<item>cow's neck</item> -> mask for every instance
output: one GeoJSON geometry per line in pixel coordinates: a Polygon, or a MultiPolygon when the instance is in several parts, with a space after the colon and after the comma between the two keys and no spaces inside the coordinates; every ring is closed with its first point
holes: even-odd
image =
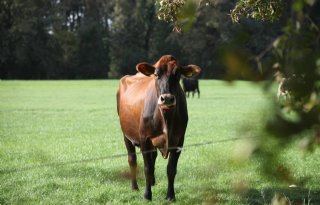
{"type": "Polygon", "coordinates": [[[162,127],[163,125],[163,129],[167,134],[169,129],[170,130],[172,126],[172,121],[174,117],[175,110],[173,110],[165,111],[161,110],[159,105],[157,105],[155,110],[154,111],[153,120],[155,121],[159,121],[156,123],[161,123],[162,127]]]}
{"type": "Polygon", "coordinates": [[[159,106],[160,105],[156,104],[152,119],[152,125],[154,130],[157,130],[155,134],[151,139],[153,145],[157,147],[161,152],[164,158],[166,158],[168,154],[170,134],[172,125],[172,119],[174,114],[174,110],[168,111],[162,111],[159,106]]]}

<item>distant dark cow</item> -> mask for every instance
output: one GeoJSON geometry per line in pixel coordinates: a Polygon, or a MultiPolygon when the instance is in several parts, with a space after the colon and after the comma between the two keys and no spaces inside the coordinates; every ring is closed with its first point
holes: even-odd
{"type": "Polygon", "coordinates": [[[183,89],[187,97],[189,97],[190,92],[192,92],[192,97],[194,97],[194,93],[197,92],[198,94],[198,99],[200,96],[199,83],[197,78],[183,78],[182,81],[183,89]]]}
{"type": "Polygon", "coordinates": [[[177,164],[183,142],[188,120],[187,106],[185,96],[179,82],[181,75],[187,77],[192,77],[198,75],[202,69],[195,65],[181,66],[173,56],[169,55],[164,55],[153,65],[146,63],[140,63],[135,67],[139,71],[136,75],[121,77],[117,94],[117,105],[118,113],[126,147],[128,152],[128,160],[131,172],[133,190],[138,190],[136,178],[136,169],[137,167],[135,146],[140,146],[144,161],[144,169],[146,180],[146,186],[144,194],[145,199],[152,200],[152,195],[151,186],[155,184],[155,180],[154,171],[158,148],[165,159],[169,156],[167,168],[168,186],[166,198],[169,200],[175,200],[174,182],[177,164]]]}

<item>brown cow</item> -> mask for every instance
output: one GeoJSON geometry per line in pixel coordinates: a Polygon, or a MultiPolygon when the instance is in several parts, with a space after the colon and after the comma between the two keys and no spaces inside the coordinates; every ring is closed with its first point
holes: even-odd
{"type": "Polygon", "coordinates": [[[192,77],[198,75],[201,70],[197,65],[180,66],[175,58],[170,55],[164,55],[153,65],[146,63],[139,63],[135,68],[140,72],[135,75],[123,77],[120,81],[117,96],[117,105],[118,113],[126,147],[128,152],[128,160],[131,172],[133,190],[138,190],[136,175],[136,167],[137,167],[135,146],[140,146],[144,161],[144,169],[146,180],[146,186],[144,196],[145,199],[152,200],[152,195],[151,186],[155,184],[154,170],[155,168],[155,162],[157,155],[157,147],[165,159],[169,156],[169,161],[167,166],[168,186],[166,199],[175,201],[174,181],[178,159],[180,155],[181,147],[183,146],[185,131],[187,126],[188,118],[186,99],[183,91],[179,83],[181,75],[188,77],[192,77]]]}

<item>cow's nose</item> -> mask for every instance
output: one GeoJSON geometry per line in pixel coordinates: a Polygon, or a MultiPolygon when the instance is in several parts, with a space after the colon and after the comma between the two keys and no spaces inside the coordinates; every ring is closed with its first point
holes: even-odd
{"type": "Polygon", "coordinates": [[[165,101],[165,100],[164,96],[160,96],[160,102],[162,105],[165,101]]]}
{"type": "Polygon", "coordinates": [[[158,104],[163,105],[175,105],[175,96],[171,94],[163,94],[159,96],[158,104]]]}
{"type": "Polygon", "coordinates": [[[166,97],[168,98],[167,99],[168,103],[173,104],[175,101],[175,96],[171,95],[166,97]]]}

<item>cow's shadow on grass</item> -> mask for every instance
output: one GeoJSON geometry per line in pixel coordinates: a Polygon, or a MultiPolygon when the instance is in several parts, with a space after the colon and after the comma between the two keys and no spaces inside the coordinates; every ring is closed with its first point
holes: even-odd
{"type": "MultiPolygon", "coordinates": [[[[70,178],[90,178],[93,180],[98,181],[103,184],[110,182],[117,183],[128,183],[129,185],[130,178],[130,174],[129,169],[125,165],[123,169],[119,168],[115,169],[115,168],[112,169],[99,167],[81,166],[74,166],[72,167],[64,167],[57,170],[56,173],[59,177],[70,178]]],[[[138,172],[137,175],[138,179],[140,179],[143,177],[142,173],[138,172]]],[[[138,168],[139,171],[142,168],[138,168]]]]}

